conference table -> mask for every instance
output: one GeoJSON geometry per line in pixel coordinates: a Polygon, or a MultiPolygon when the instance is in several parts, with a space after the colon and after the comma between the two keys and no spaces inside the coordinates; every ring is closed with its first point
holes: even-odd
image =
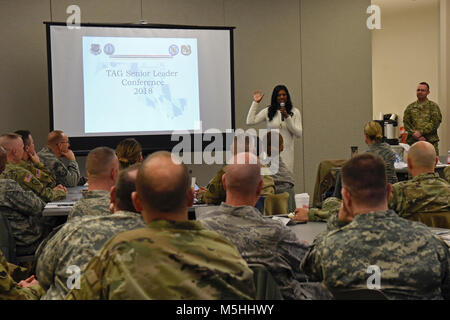
{"type": "MultiPolygon", "coordinates": [[[[82,191],[87,190],[88,186],[79,186],[67,188],[68,193],[65,199],[53,202],[47,203],[42,213],[42,216],[47,217],[61,217],[68,216],[73,206],[76,202],[82,198],[82,191]]],[[[189,208],[188,213],[190,221],[195,219],[195,209],[199,207],[203,207],[207,205],[195,205],[189,208]]]]}
{"type": "Polygon", "coordinates": [[[67,216],[72,208],[75,202],[76,202],[82,198],[82,190],[87,190],[88,186],[78,186],[76,187],[67,188],[68,193],[65,199],[59,201],[51,202],[47,203],[42,213],[42,216],[67,216]]]}
{"type": "MultiPolygon", "coordinates": [[[[42,216],[56,216],[63,217],[68,215],[74,204],[77,201],[82,198],[82,190],[88,189],[86,186],[67,188],[68,192],[66,199],[54,202],[48,202],[42,213],[42,216]]],[[[297,236],[301,240],[305,240],[309,243],[311,243],[317,235],[326,229],[326,223],[322,222],[309,222],[304,224],[290,223],[288,226],[293,229],[297,236]]],[[[200,205],[195,205],[189,208],[188,213],[190,220],[195,220],[196,214],[200,214],[205,210],[209,210],[212,206],[198,204],[200,205]]]]}
{"type": "MultiPolygon", "coordinates": [[[[299,240],[305,240],[311,245],[316,236],[327,229],[327,225],[326,222],[317,222],[297,223],[289,220],[286,214],[279,214],[281,215],[268,216],[264,216],[268,219],[273,219],[286,218],[282,222],[287,223],[287,226],[294,231],[299,240]]],[[[68,194],[66,199],[60,201],[48,203],[41,214],[44,216],[58,216],[62,217],[68,215],[74,203],[82,198],[82,191],[88,188],[85,186],[68,188],[68,194]]],[[[216,206],[214,206],[200,204],[192,206],[188,210],[188,215],[190,220],[195,220],[197,216],[201,215],[204,212],[208,211],[216,206]]],[[[434,234],[448,234],[450,237],[450,229],[434,228],[429,228],[434,234]]]]}
{"type": "Polygon", "coordinates": [[[326,222],[306,222],[308,223],[296,224],[288,225],[288,227],[294,231],[298,239],[307,241],[311,245],[313,241],[317,235],[321,233],[327,229],[327,225],[326,222]]]}
{"type": "MultiPolygon", "coordinates": [[[[327,222],[308,222],[304,224],[287,225],[292,229],[295,233],[298,239],[302,240],[306,240],[311,245],[316,236],[327,229],[327,222]]],[[[446,236],[449,240],[446,240],[447,245],[450,246],[450,233],[450,229],[429,227],[428,229],[434,234],[438,236],[446,236]]]]}

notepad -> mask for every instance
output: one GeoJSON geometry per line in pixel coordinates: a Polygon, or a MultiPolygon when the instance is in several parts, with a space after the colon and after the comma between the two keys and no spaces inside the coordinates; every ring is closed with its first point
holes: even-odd
{"type": "Polygon", "coordinates": [[[64,202],[51,202],[46,204],[45,208],[48,209],[52,209],[68,207],[72,207],[76,202],[77,201],[68,201],[64,202]]]}

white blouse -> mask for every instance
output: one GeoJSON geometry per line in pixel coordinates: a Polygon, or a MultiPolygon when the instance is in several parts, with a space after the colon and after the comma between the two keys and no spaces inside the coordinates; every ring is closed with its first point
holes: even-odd
{"type": "Polygon", "coordinates": [[[278,109],[271,122],[269,120],[268,113],[269,107],[264,108],[258,114],[257,111],[260,103],[253,101],[248,113],[246,124],[249,125],[254,125],[266,121],[268,131],[277,128],[283,137],[284,145],[284,149],[280,155],[282,159],[289,169],[294,173],[294,138],[296,137],[300,138],[302,135],[302,123],[301,114],[298,109],[293,107],[291,111],[293,115],[287,118],[282,121],[281,113],[278,109]]]}

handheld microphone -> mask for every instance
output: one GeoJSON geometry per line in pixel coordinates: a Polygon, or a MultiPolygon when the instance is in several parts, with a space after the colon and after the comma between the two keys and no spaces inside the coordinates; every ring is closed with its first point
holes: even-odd
{"type": "MultiPolygon", "coordinates": [[[[285,108],[285,103],[283,102],[280,103],[280,108],[285,108]]],[[[284,121],[284,117],[282,112],[281,115],[282,121],[284,121]]]]}

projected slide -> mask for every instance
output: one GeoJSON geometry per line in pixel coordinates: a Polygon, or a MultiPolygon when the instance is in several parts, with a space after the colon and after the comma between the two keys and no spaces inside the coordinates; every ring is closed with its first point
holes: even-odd
{"type": "Polygon", "coordinates": [[[199,129],[200,116],[197,38],[140,38],[118,37],[101,37],[83,36],[84,129],[84,133],[117,132],[164,131],[171,130],[192,130],[199,129]]]}

